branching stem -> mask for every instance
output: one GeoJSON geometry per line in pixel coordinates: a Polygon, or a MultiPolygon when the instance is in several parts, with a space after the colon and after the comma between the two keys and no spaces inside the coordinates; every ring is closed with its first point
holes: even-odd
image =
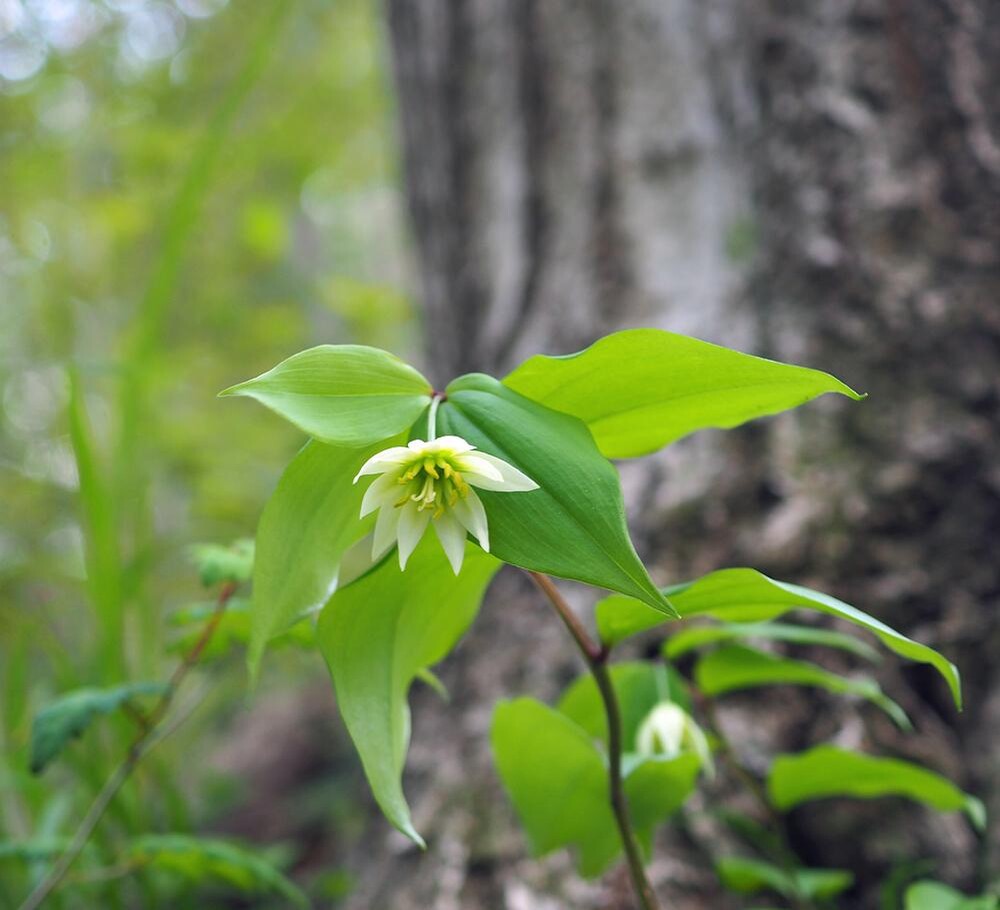
{"type": "Polygon", "coordinates": [[[86,845],[110,804],[131,775],[142,758],[157,740],[157,729],[173,702],[175,694],[186,676],[197,663],[216,631],[229,601],[237,589],[237,584],[227,583],[220,591],[215,608],[197,640],[174,670],[166,689],[150,712],[144,718],[144,723],[129,747],[124,758],[98,794],[76,831],[70,844],[50,870],[21,904],[19,910],[37,910],[60,884],[86,845]]]}
{"type": "Polygon", "coordinates": [[[594,641],[548,576],[537,572],[529,571],[529,576],[546,596],[571,635],[593,676],[605,709],[608,732],[609,760],[608,764],[610,802],[622,842],[632,882],[641,910],[660,910],[660,906],[646,874],[640,849],[631,820],[621,773],[622,739],[622,725],[620,709],[608,668],[609,650],[594,641]]]}

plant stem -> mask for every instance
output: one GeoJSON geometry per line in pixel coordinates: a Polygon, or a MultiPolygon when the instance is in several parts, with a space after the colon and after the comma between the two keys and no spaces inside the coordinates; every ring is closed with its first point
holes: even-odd
{"type": "Polygon", "coordinates": [[[647,876],[638,842],[632,825],[621,773],[622,727],[620,708],[607,665],[609,650],[593,641],[549,576],[529,570],[529,576],[546,596],[574,640],[595,680],[605,710],[608,732],[609,770],[609,790],[611,806],[621,838],[632,882],[641,910],[659,910],[660,906],[647,876]]]}
{"type": "Polygon", "coordinates": [[[122,761],[100,791],[76,831],[70,844],[49,872],[32,891],[21,905],[19,910],[36,910],[56,889],[86,845],[110,804],[148,750],[155,742],[154,734],[170,707],[181,683],[200,658],[216,631],[230,599],[237,589],[236,583],[228,583],[220,590],[213,613],[207,621],[198,639],[174,670],[166,689],[148,715],[122,761]]]}
{"type": "Polygon", "coordinates": [[[436,437],[436,420],[438,408],[444,396],[442,394],[435,392],[432,397],[428,413],[427,436],[427,441],[433,441],[436,437]]]}

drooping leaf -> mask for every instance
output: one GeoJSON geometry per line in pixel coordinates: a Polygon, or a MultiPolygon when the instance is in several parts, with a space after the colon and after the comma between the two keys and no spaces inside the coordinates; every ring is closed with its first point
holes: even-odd
{"type": "Polygon", "coordinates": [[[867,799],[888,796],[903,796],[941,811],[965,811],[976,827],[982,829],[985,823],[985,814],[982,802],[965,793],[944,777],[918,765],[899,759],[870,756],[822,744],[798,755],[782,755],[775,760],[768,777],[767,786],[770,799],[778,809],[787,810],[807,801],[837,796],[843,796],[867,799]]]}
{"type": "Polygon", "coordinates": [[[850,871],[800,868],[785,869],[764,861],[734,856],[720,858],[716,862],[716,870],[722,883],[728,890],[741,894],[757,894],[768,889],[791,899],[823,900],[834,897],[853,885],[854,877],[850,871]]]}
{"type": "Polygon", "coordinates": [[[176,874],[193,883],[223,883],[243,893],[275,896],[280,897],[299,907],[309,907],[309,901],[305,894],[274,865],[259,854],[247,848],[224,840],[179,834],[151,834],[139,837],[130,842],[125,852],[125,859],[141,866],[148,866],[176,874]]]}
{"type": "Polygon", "coordinates": [[[674,616],[671,606],[650,580],[630,541],[617,470],[598,452],[586,427],[579,420],[546,408],[507,389],[495,379],[478,373],[456,379],[447,389],[448,399],[439,407],[438,433],[459,435],[477,447],[516,466],[540,486],[536,491],[515,493],[479,491],[489,520],[491,552],[501,560],[524,568],[575,580],[634,596],[661,613],[674,616]]]}
{"type": "Polygon", "coordinates": [[[340,561],[350,547],[366,533],[371,522],[358,519],[364,487],[353,483],[353,477],[370,455],[400,440],[394,439],[362,449],[335,448],[311,440],[287,467],[264,510],[258,527],[253,580],[253,603],[248,661],[252,677],[256,675],[262,654],[270,640],[283,633],[307,611],[318,608],[327,600],[337,581],[340,561]]]}
{"type": "Polygon", "coordinates": [[[739,641],[759,639],[786,642],[794,644],[823,646],[843,650],[865,659],[875,661],[879,659],[879,653],[869,644],[850,635],[822,628],[775,622],[728,623],[686,627],[671,635],[663,645],[663,655],[672,660],[699,648],[730,641],[739,641]]]}
{"type": "Polygon", "coordinates": [[[137,697],[162,694],[167,688],[165,684],[154,682],[134,682],[110,688],[81,688],[64,694],[40,710],[34,718],[32,726],[30,752],[30,770],[37,775],[58,755],[71,739],[80,736],[97,717],[109,714],[137,697]]]}
{"type": "Polygon", "coordinates": [[[849,695],[867,700],[881,708],[903,729],[910,729],[911,725],[904,710],[885,694],[874,680],[847,678],[826,670],[810,662],[796,660],[738,645],[732,645],[711,651],[700,658],[695,667],[695,678],[698,688],[707,695],[715,696],[756,687],[777,685],[815,686],[836,694],[849,695]]]}
{"type": "Polygon", "coordinates": [[[976,897],[969,897],[942,883],[931,881],[921,881],[909,886],[905,894],[905,910],[998,910],[1000,906],[1000,898],[990,895],[984,895],[976,897]]]}
{"type": "Polygon", "coordinates": [[[419,844],[423,842],[413,826],[400,782],[409,739],[408,688],[418,672],[443,658],[466,630],[477,613],[484,591],[501,563],[469,542],[461,572],[456,578],[438,541],[428,532],[411,557],[405,572],[401,572],[395,559],[386,559],[374,570],[336,592],[322,611],[316,635],[333,678],[339,709],[359,753],[373,793],[389,821],[419,844]]]}
{"type": "Polygon", "coordinates": [[[834,377],[820,371],[759,358],[678,334],[648,328],[626,330],[604,337],[583,351],[568,356],[533,356],[502,380],[510,388],[553,409],[578,417],[587,424],[600,450],[609,458],[629,458],[647,454],[697,430],[710,427],[729,428],[762,416],[794,408],[830,391],[858,400],[864,398],[834,377]]]}
{"type": "MultiPolygon", "coordinates": [[[[610,805],[608,774],[605,756],[598,749],[589,733],[564,714],[528,697],[499,703],[494,714],[491,740],[499,774],[525,829],[532,854],[540,856],[562,847],[575,847],[580,873],[588,878],[600,875],[621,853],[621,843],[610,805]]],[[[653,827],[674,813],[693,791],[699,767],[697,756],[684,755],[674,759],[647,759],[628,762],[629,772],[623,784],[635,829],[641,841],[649,842],[653,827]]]]}
{"type": "MultiPolygon", "coordinates": [[[[774,580],[751,568],[731,568],[713,572],[695,581],[664,589],[671,602],[683,617],[706,615],[730,622],[758,622],[772,620],[796,608],[813,610],[843,619],[871,632],[891,651],[909,660],[932,665],[947,682],[956,705],[961,706],[960,678],[956,667],[931,648],[908,638],[868,614],[829,595],[796,585],[774,580]]],[[[630,636],[657,626],[663,621],[655,612],[633,599],[612,595],[597,604],[597,625],[602,642],[614,644],[630,636]]]]}
{"type": "Polygon", "coordinates": [[[410,426],[430,404],[432,387],[420,373],[398,358],[380,349],[358,345],[321,345],[293,355],[262,375],[224,390],[220,396],[240,395],[254,398],[316,439],[331,445],[349,447],[367,446],[398,434],[410,426]]]}
{"type": "MultiPolygon", "coordinates": [[[[635,748],[636,735],[643,720],[658,703],[668,700],[673,701],[690,713],[691,708],[684,681],[676,671],[661,664],[635,661],[615,663],[608,668],[621,713],[623,748],[627,751],[635,748]]],[[[604,705],[593,677],[588,673],[577,678],[564,692],[557,706],[560,711],[572,719],[592,737],[607,744],[607,725],[604,705]]]]}
{"type": "Polygon", "coordinates": [[[191,554],[198,569],[201,582],[206,588],[225,582],[239,584],[249,581],[253,571],[254,549],[254,541],[247,539],[241,539],[228,546],[213,544],[196,544],[191,549],[191,554]]]}

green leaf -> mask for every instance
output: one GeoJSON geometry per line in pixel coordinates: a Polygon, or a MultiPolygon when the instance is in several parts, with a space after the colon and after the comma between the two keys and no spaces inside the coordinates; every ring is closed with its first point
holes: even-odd
{"type": "Polygon", "coordinates": [[[202,883],[214,880],[228,885],[244,893],[280,896],[298,907],[309,907],[309,901],[305,894],[271,863],[255,852],[227,841],[179,834],[143,835],[131,841],[125,852],[125,858],[137,864],[169,871],[195,883],[202,883]]]}
{"type": "Polygon", "coordinates": [[[380,349],[358,345],[321,345],[293,355],[262,375],[224,390],[220,396],[240,395],[254,398],[313,437],[328,444],[349,447],[366,446],[399,434],[413,423],[430,404],[432,387],[420,373],[398,358],[380,349]]]}
{"type": "Polygon", "coordinates": [[[552,408],[585,421],[602,453],[611,458],[628,458],[648,454],[701,428],[731,428],[752,419],[797,407],[826,392],[836,392],[859,401],[863,397],[834,377],[819,371],[759,358],[678,334],[647,328],[626,330],[604,337],[580,353],[558,357],[542,355],[532,357],[502,380],[509,388],[552,408]]]}
{"type": "Polygon", "coordinates": [[[941,811],[965,811],[975,826],[981,830],[986,822],[983,804],[976,798],[965,793],[944,777],[915,764],[899,759],[875,757],[822,745],[800,754],[779,756],[772,765],[767,784],[769,796],[776,807],[786,811],[806,801],[838,796],[856,797],[865,799],[886,796],[903,796],[941,811]]]}
{"type": "Polygon", "coordinates": [[[694,791],[701,766],[700,758],[695,753],[686,753],[675,758],[653,757],[644,757],[628,763],[628,771],[623,783],[633,825],[639,837],[647,846],[647,854],[653,828],[676,812],[694,791]]]}
{"type": "MultiPolygon", "coordinates": [[[[235,597],[229,600],[211,638],[200,654],[199,661],[203,663],[207,661],[222,658],[236,648],[246,647],[250,642],[253,611],[249,600],[235,597]]],[[[170,642],[168,649],[171,653],[187,653],[197,642],[203,632],[204,626],[215,611],[215,603],[195,603],[177,610],[170,616],[170,624],[181,629],[181,634],[170,642]]],[[[306,618],[289,627],[286,631],[270,640],[269,648],[293,645],[302,648],[316,647],[314,623],[306,618]]]]}
{"type": "Polygon", "coordinates": [[[672,635],[663,645],[663,655],[672,661],[698,648],[725,642],[760,639],[786,642],[794,644],[823,646],[847,651],[859,657],[873,661],[879,660],[879,654],[872,646],[850,635],[823,628],[773,622],[720,624],[687,627],[672,635]]]}
{"type": "Polygon", "coordinates": [[[977,897],[969,897],[946,885],[931,881],[921,881],[910,886],[905,893],[905,910],[996,910],[1000,905],[1000,899],[990,895],[984,895],[977,897]]]}
{"type": "Polygon", "coordinates": [[[335,593],[321,614],[317,631],[318,641],[333,678],[340,712],[359,753],[373,793],[389,821],[419,844],[424,843],[413,827],[400,781],[409,739],[408,689],[419,671],[443,659],[475,618],[486,587],[501,564],[469,542],[460,575],[455,577],[438,541],[428,532],[417,548],[403,573],[394,559],[386,559],[374,570],[335,593]]]}
{"type": "Polygon", "coordinates": [[[282,634],[306,612],[324,605],[337,581],[339,564],[350,547],[366,533],[371,522],[358,519],[364,487],[353,483],[354,476],[370,455],[400,440],[389,440],[364,449],[335,448],[311,440],[287,467],[264,510],[258,527],[253,582],[253,610],[248,662],[252,678],[256,676],[264,649],[272,639],[282,634]]]}
{"type": "MultiPolygon", "coordinates": [[[[637,731],[648,714],[658,703],[667,700],[673,701],[689,713],[691,709],[684,682],[676,671],[661,664],[637,661],[611,664],[609,671],[621,712],[624,750],[634,749],[637,731]]],[[[592,674],[579,676],[566,690],[558,703],[557,709],[572,719],[591,736],[607,744],[607,726],[604,705],[592,674]]]]}
{"type": "Polygon", "coordinates": [[[844,694],[866,699],[881,708],[903,729],[911,729],[911,724],[903,709],[885,694],[873,679],[850,679],[828,671],[810,662],[796,660],[733,644],[710,652],[699,660],[695,667],[695,682],[706,695],[714,696],[761,686],[780,685],[815,686],[836,694],[844,694]]]}
{"type": "MultiPolygon", "coordinates": [[[[932,665],[946,681],[957,706],[961,706],[960,678],[956,667],[931,648],[911,640],[873,617],[831,596],[803,587],[775,580],[749,568],[733,568],[716,571],[695,581],[665,589],[671,602],[683,617],[706,615],[732,622],[758,622],[772,620],[795,608],[812,610],[840,618],[870,631],[890,650],[907,659],[932,665]]],[[[656,613],[633,599],[611,595],[597,604],[597,624],[601,640],[608,644],[615,644],[631,635],[653,628],[664,621],[656,613]]]]}
{"type": "Polygon", "coordinates": [[[741,894],[757,894],[766,890],[771,890],[791,899],[828,899],[836,896],[851,886],[854,880],[853,874],[844,870],[832,870],[797,868],[787,870],[763,861],[734,856],[720,858],[716,863],[716,870],[722,883],[728,890],[741,894]]]}
{"type": "Polygon", "coordinates": [[[503,387],[496,379],[480,374],[471,374],[455,380],[447,389],[448,398],[440,407],[437,418],[439,433],[459,435],[480,449],[513,464],[539,485],[538,491],[512,493],[477,491],[488,515],[492,553],[500,559],[524,568],[571,579],[634,596],[662,614],[675,615],[670,605],[649,578],[629,539],[618,473],[597,450],[586,427],[576,419],[548,409],[503,387]]]}
{"type": "Polygon", "coordinates": [[[80,736],[97,717],[111,713],[136,697],[162,694],[168,688],[165,684],[154,682],[136,682],[109,688],[82,688],[68,692],[46,706],[35,716],[32,726],[30,753],[30,768],[33,774],[39,774],[58,755],[71,739],[80,736]]]}
{"type": "MultiPolygon", "coordinates": [[[[621,852],[621,842],[610,806],[607,761],[595,745],[589,733],[564,714],[528,697],[499,703],[493,717],[492,744],[498,772],[524,826],[533,855],[540,856],[562,847],[576,847],[579,870],[587,878],[600,875],[621,852]]],[[[635,828],[641,840],[649,841],[653,827],[675,812],[693,790],[699,767],[696,755],[685,755],[672,760],[652,759],[633,763],[623,785],[635,828]]]]}
{"type": "Polygon", "coordinates": [[[31,863],[53,859],[65,852],[72,845],[72,837],[37,837],[27,841],[0,841],[0,861],[7,860],[13,860],[31,863]]]}
{"type": "Polygon", "coordinates": [[[191,547],[192,557],[198,569],[201,582],[205,587],[211,587],[224,582],[239,584],[249,581],[253,571],[254,551],[254,541],[247,539],[241,539],[228,546],[216,544],[197,544],[191,547]]]}

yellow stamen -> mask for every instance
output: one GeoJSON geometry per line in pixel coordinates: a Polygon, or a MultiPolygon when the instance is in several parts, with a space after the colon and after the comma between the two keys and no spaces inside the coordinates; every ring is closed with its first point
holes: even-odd
{"type": "Polygon", "coordinates": [[[432,460],[426,459],[423,463],[423,468],[426,473],[436,480],[440,477],[432,460]]]}

